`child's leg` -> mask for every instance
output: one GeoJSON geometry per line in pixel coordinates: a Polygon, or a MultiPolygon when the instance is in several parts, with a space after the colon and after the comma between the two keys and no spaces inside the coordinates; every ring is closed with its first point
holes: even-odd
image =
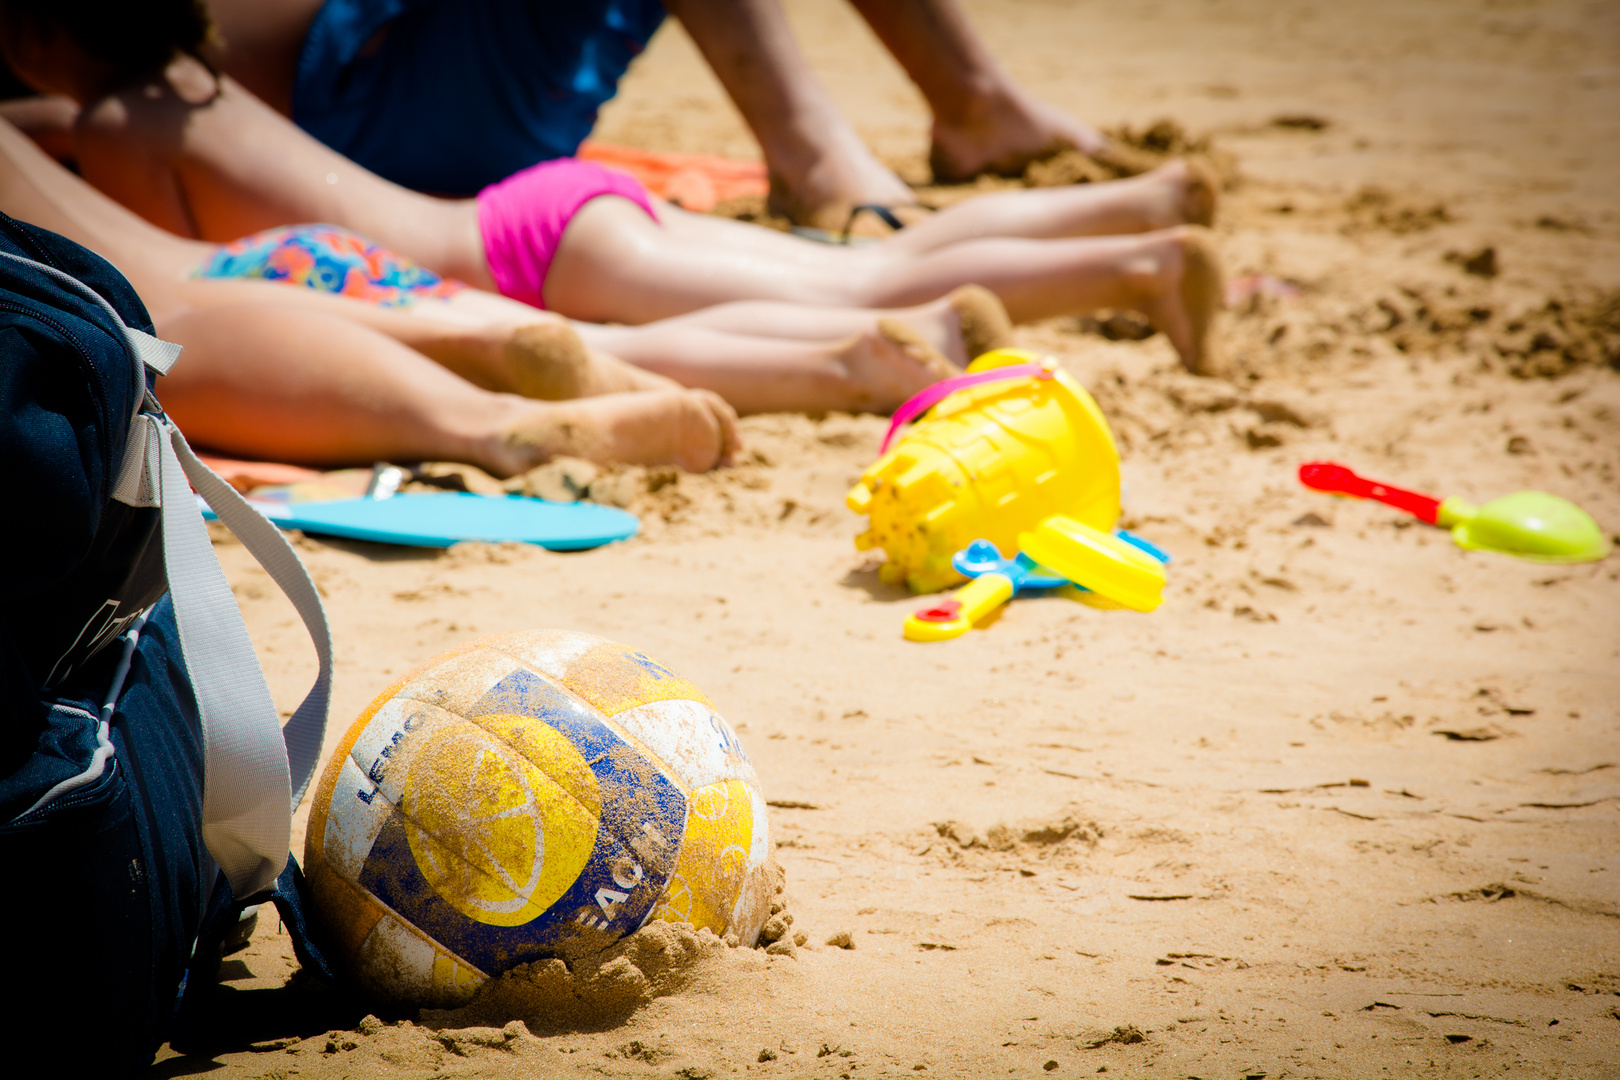
{"type": "Polygon", "coordinates": [[[363,464],[379,460],[460,460],[504,477],[564,453],[609,463],[674,464],[698,472],[727,460],[738,446],[733,411],[703,391],[670,390],[608,395],[575,402],[549,403],[481,390],[391,338],[326,313],[267,305],[208,308],[169,318],[158,327],[160,334],[185,346],[185,356],[160,386],[163,403],[184,431],[200,445],[247,456],[315,465],[363,464]]]}
{"type": "Polygon", "coordinates": [[[967,276],[999,295],[1015,323],[1104,308],[1135,310],[1143,315],[1167,337],[1187,369],[1200,374],[1214,374],[1219,366],[1210,340],[1213,321],[1224,302],[1220,264],[1208,230],[1184,227],[1135,236],[1037,240],[1004,239],[969,241],[917,257],[904,272],[877,279],[882,302],[904,304],[935,295],[967,276]]]}
{"type": "Polygon", "coordinates": [[[867,317],[865,328],[840,340],[813,341],[751,336],[669,321],[641,327],[581,327],[587,340],[625,359],[690,387],[707,389],[719,394],[741,413],[776,411],[891,411],[919,390],[960,370],[930,345],[926,339],[901,320],[867,317]]]}
{"type": "MultiPolygon", "coordinates": [[[[999,192],[973,196],[922,219],[879,242],[882,249],[916,254],[972,239],[1011,237],[1030,239],[1131,234],[1187,224],[1210,225],[1214,216],[1218,188],[1212,174],[1202,165],[1178,160],[1131,179],[1042,189],[999,192]]],[[[820,261],[816,253],[831,251],[835,261],[839,248],[816,244],[780,232],[747,226],[725,219],[660,207],[660,219],[671,232],[695,242],[814,264],[820,261]]]]}
{"type": "Polygon", "coordinates": [[[1218,264],[1211,245],[1199,230],[1173,229],[1131,237],[973,240],[914,255],[873,248],[829,248],[812,258],[776,259],[765,255],[698,245],[651,221],[641,209],[622,199],[602,198],[585,205],[565,231],[545,285],[548,306],[559,313],[594,322],[645,323],[731,300],[768,299],[860,307],[898,307],[928,302],[972,282],[996,292],[1016,323],[1103,308],[1129,308],[1143,313],[1169,337],[1190,370],[1207,370],[1206,331],[1220,302],[1218,264]]]}
{"type": "MultiPolygon", "coordinates": [[[[1011,344],[1011,324],[1003,305],[992,293],[978,286],[963,286],[942,299],[913,307],[885,309],[830,307],[767,300],[739,301],[713,306],[645,326],[648,331],[656,327],[695,327],[758,338],[826,343],[875,329],[882,320],[893,320],[908,327],[958,368],[985,352],[1011,344]]],[[[598,341],[590,323],[575,324],[588,343],[598,341]]]]}
{"type": "Polygon", "coordinates": [[[970,240],[1000,237],[1034,239],[1135,234],[1188,224],[1209,226],[1213,221],[1218,187],[1208,168],[1200,164],[1178,159],[1145,174],[1125,180],[1039,189],[990,193],[967,198],[915,223],[883,240],[883,246],[915,254],[970,240]]]}

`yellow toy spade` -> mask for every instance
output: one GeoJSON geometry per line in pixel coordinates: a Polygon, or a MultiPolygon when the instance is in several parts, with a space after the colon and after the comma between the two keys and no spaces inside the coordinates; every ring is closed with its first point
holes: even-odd
{"type": "Polygon", "coordinates": [[[1440,499],[1362,478],[1346,467],[1332,462],[1308,462],[1298,469],[1301,482],[1314,490],[1374,500],[1405,510],[1427,523],[1451,530],[1454,541],[1465,549],[1494,551],[1537,562],[1550,563],[1576,563],[1602,560],[1610,552],[1610,541],[1587,513],[1569,501],[1544,492],[1522,490],[1476,507],[1456,498],[1440,499]]]}

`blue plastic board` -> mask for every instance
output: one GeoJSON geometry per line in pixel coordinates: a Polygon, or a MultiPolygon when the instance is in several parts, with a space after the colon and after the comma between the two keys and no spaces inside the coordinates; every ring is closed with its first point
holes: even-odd
{"type": "Polygon", "coordinates": [[[363,498],[287,503],[256,501],[252,504],[280,527],[301,529],[307,533],[401,545],[441,548],[463,541],[516,541],[536,544],[551,550],[585,550],[636,535],[640,521],[627,511],[586,502],[566,503],[519,496],[497,497],[448,492],[399,495],[384,499],[363,498]]]}

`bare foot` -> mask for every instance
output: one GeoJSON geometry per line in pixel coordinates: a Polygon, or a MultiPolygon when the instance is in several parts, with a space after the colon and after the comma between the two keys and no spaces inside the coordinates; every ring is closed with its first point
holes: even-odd
{"type": "Polygon", "coordinates": [[[913,331],[934,351],[943,356],[957,372],[981,354],[1011,345],[1012,325],[1004,305],[993,292],[976,285],[958,287],[941,300],[910,308],[885,311],[880,327],[885,323],[899,323],[913,331]]]}
{"type": "Polygon", "coordinates": [[[630,391],[674,389],[676,384],[666,378],[638,369],[605,353],[588,349],[573,329],[562,323],[542,322],[493,330],[504,384],[488,388],[543,400],[557,401],[630,391]]]}
{"type": "Polygon", "coordinates": [[[957,117],[934,119],[930,160],[936,183],[964,182],[982,173],[1019,176],[1028,163],[1069,147],[1096,158],[1114,150],[1114,144],[1097,130],[1014,88],[979,100],[957,117]]]}
{"type": "Polygon", "coordinates": [[[659,390],[605,395],[561,403],[530,402],[524,414],[495,436],[489,455],[498,475],[512,475],[561,455],[580,457],[602,464],[617,463],[652,465],[673,464],[691,472],[702,472],[731,462],[741,445],[735,411],[715,394],[700,390],[659,390]]]}
{"type": "Polygon", "coordinates": [[[946,298],[946,303],[956,319],[964,358],[961,367],[987,352],[1012,345],[1012,324],[1002,300],[989,290],[976,285],[967,285],[952,291],[946,298]]]}
{"type": "Polygon", "coordinates": [[[1198,226],[1184,226],[1143,237],[1154,268],[1141,274],[1137,284],[1142,294],[1133,306],[1170,340],[1185,367],[1196,375],[1218,376],[1224,372],[1213,338],[1213,325],[1223,304],[1222,272],[1211,233],[1198,226]]]}
{"type": "Polygon", "coordinates": [[[1127,182],[1142,185],[1146,199],[1144,204],[1145,232],[1181,225],[1211,226],[1214,221],[1218,197],[1218,182],[1208,166],[1198,161],[1178,158],[1127,182]]]}
{"type": "Polygon", "coordinates": [[[953,365],[920,333],[900,317],[879,318],[876,330],[858,335],[838,351],[850,386],[848,408],[859,411],[890,412],[925,387],[959,372],[961,367],[953,365]]]}
{"type": "Polygon", "coordinates": [[[869,203],[892,207],[913,205],[917,201],[914,193],[900,178],[876,159],[863,143],[856,141],[838,154],[824,156],[802,171],[793,173],[773,168],[770,177],[769,210],[789,219],[793,224],[835,231],[844,230],[854,205],[869,203]]]}

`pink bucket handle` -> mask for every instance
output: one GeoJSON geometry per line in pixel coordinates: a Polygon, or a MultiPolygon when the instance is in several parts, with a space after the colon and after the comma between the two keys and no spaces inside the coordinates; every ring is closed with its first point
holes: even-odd
{"type": "Polygon", "coordinates": [[[896,410],[880,447],[880,456],[888,451],[900,428],[956,391],[991,382],[1024,378],[1051,379],[1055,373],[1052,367],[1043,363],[1025,363],[994,368],[955,376],[930,385],[909,399],[896,410]]]}

